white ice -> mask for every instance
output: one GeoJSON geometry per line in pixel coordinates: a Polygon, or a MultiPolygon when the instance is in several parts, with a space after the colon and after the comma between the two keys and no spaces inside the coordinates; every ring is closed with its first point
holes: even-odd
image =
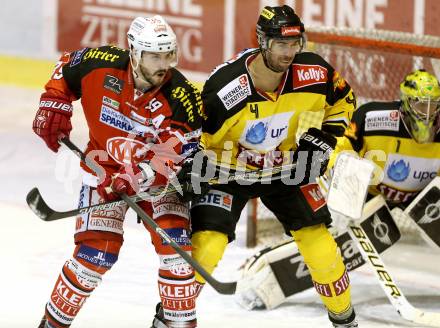
{"type": "MultiPolygon", "coordinates": [[[[43,222],[30,211],[25,202],[25,197],[30,188],[38,186],[50,206],[60,210],[73,209],[76,205],[79,182],[77,163],[66,151],[57,156],[49,151],[38,137],[33,134],[31,126],[41,91],[11,87],[0,87],[0,252],[1,256],[0,283],[0,328],[37,327],[40,318],[56,278],[65,260],[72,256],[74,219],[70,218],[54,222],[43,222]]],[[[103,282],[92,295],[75,320],[73,327],[140,327],[149,327],[158,298],[156,276],[158,262],[148,235],[142,226],[135,223],[134,215],[130,212],[125,225],[125,241],[118,263],[105,276],[103,282]]],[[[326,314],[314,291],[310,290],[290,298],[288,302],[273,311],[247,311],[239,307],[232,296],[221,296],[207,285],[198,300],[198,312],[199,328],[269,327],[292,328],[330,327],[326,314]]],[[[410,246],[399,243],[384,253],[384,259],[402,289],[414,305],[423,309],[440,312],[440,250],[434,250],[425,245],[410,246]]],[[[371,271],[366,266],[351,274],[353,300],[361,327],[415,327],[399,317],[388,302],[371,271]]],[[[257,249],[244,248],[244,223],[239,226],[238,240],[230,245],[215,275],[217,279],[224,281],[235,279],[238,266],[257,249]]],[[[70,139],[83,146],[88,136],[80,107],[76,105],[73,122],[74,129],[70,139]]]]}

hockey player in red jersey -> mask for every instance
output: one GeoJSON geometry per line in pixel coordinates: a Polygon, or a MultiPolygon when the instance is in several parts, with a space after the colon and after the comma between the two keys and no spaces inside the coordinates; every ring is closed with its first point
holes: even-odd
{"type": "MultiPolygon", "coordinates": [[[[46,85],[33,124],[33,129],[44,141],[52,151],[57,152],[59,147],[58,138],[68,137],[72,127],[70,120],[73,110],[72,101],[80,99],[89,130],[89,140],[85,153],[105,170],[105,175],[99,177],[83,164],[85,173],[79,199],[79,207],[87,206],[117,198],[116,191],[131,194],[168,183],[169,178],[174,176],[182,159],[196,148],[200,134],[202,109],[200,94],[192,84],[174,67],[177,63],[177,43],[175,33],[160,15],[149,18],[138,17],[133,21],[127,34],[129,51],[112,46],[105,46],[93,49],[85,48],[62,56],[50,80],[46,85]]],[[[123,223],[127,209],[126,204],[110,210],[97,211],[77,217],[75,232],[75,248],[72,256],[64,265],[46,306],[43,319],[39,327],[69,327],[86,300],[101,281],[103,276],[117,261],[119,251],[123,243],[123,223]]],[[[162,307],[153,322],[153,327],[196,327],[194,275],[193,269],[163,240],[154,232],[150,231],[153,244],[160,260],[158,284],[162,307]]],[[[180,200],[176,194],[167,194],[150,201],[144,201],[139,204],[184,250],[191,252],[188,204],[180,200]]]]}
{"type": "MultiPolygon", "coordinates": [[[[257,25],[259,49],[247,49],[232,59],[217,67],[205,83],[202,94],[206,119],[203,124],[201,143],[206,150],[216,155],[217,164],[226,167],[244,167],[251,172],[261,168],[270,168],[284,164],[303,155],[310,156],[319,152],[331,152],[336,143],[335,136],[342,136],[355,107],[355,97],[348,83],[319,55],[303,51],[305,29],[300,19],[289,6],[267,7],[262,10],[257,25]],[[298,127],[308,116],[318,117],[322,117],[318,122],[322,129],[311,128],[302,134],[298,127]]],[[[249,199],[259,197],[283,225],[286,233],[293,236],[309,268],[315,287],[328,311],[330,319],[335,327],[357,327],[354,310],[351,304],[349,279],[337,245],[325,226],[331,222],[330,214],[316,184],[308,183],[313,172],[309,165],[298,165],[298,175],[305,173],[306,178],[287,184],[280,180],[272,180],[270,184],[233,182],[223,185],[213,185],[211,190],[206,196],[192,202],[191,214],[192,226],[193,257],[211,273],[218,264],[228,243],[235,239],[235,228],[241,212],[249,199]]],[[[328,160],[317,161],[318,171],[325,172],[328,160]]],[[[203,278],[196,274],[197,282],[204,283],[203,278]]]]}

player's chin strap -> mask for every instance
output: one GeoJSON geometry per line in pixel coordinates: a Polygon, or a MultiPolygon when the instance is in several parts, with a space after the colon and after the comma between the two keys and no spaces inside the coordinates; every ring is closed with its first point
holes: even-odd
{"type": "Polygon", "coordinates": [[[440,327],[440,313],[428,312],[418,309],[411,305],[395,282],[390,272],[386,267],[379,254],[365,231],[359,223],[361,217],[366,218],[372,215],[372,211],[369,207],[370,202],[362,211],[362,203],[357,202],[361,197],[365,198],[374,167],[371,163],[356,161],[342,154],[337,159],[333,176],[331,180],[328,198],[328,207],[348,218],[348,232],[355,243],[365,261],[369,264],[374,272],[378,282],[396,311],[405,319],[415,323],[435,327],[440,327]]]}
{"type": "MultiPolygon", "coordinates": [[[[236,289],[236,282],[220,282],[214,278],[195,260],[185,251],[161,228],[157,224],[153,219],[149,216],[133,201],[130,198],[127,194],[123,193],[118,195],[137,213],[141,220],[157,233],[164,240],[183,258],[218,292],[221,294],[234,294],[236,289]]],[[[89,168],[98,173],[102,170],[95,162],[87,160],[87,158],[83,152],[67,138],[64,138],[59,141],[62,143],[75,153],[89,168]]]]}

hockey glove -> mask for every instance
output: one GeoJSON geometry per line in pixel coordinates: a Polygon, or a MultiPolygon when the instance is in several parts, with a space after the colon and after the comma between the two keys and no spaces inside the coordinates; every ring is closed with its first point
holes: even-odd
{"type": "Polygon", "coordinates": [[[140,162],[142,163],[122,166],[118,172],[112,176],[107,176],[101,184],[97,188],[98,194],[106,201],[111,201],[119,199],[118,193],[124,193],[130,196],[143,191],[147,190],[155,179],[155,173],[147,162],[140,162]]]}
{"type": "Polygon", "coordinates": [[[178,193],[179,198],[184,202],[189,202],[189,201],[198,199],[202,197],[208,193],[210,187],[209,182],[203,181],[202,177],[206,176],[207,170],[215,170],[215,167],[211,164],[210,164],[208,156],[205,155],[200,152],[198,152],[199,155],[187,158],[182,162],[182,166],[181,170],[177,174],[177,178],[180,185],[182,193],[178,193]]]}
{"type": "Polygon", "coordinates": [[[72,104],[69,102],[64,100],[45,98],[41,98],[38,111],[33,122],[33,131],[44,140],[47,145],[52,151],[57,152],[60,146],[58,140],[63,137],[69,137],[70,132],[72,129],[70,119],[72,115],[72,104]]]}
{"type": "Polygon", "coordinates": [[[322,175],[326,172],[329,161],[330,155],[336,146],[337,140],[335,137],[316,128],[310,128],[308,131],[302,134],[298,142],[298,146],[294,155],[294,159],[297,163],[297,168],[303,165],[306,165],[304,183],[315,182],[316,178],[322,175]]]}

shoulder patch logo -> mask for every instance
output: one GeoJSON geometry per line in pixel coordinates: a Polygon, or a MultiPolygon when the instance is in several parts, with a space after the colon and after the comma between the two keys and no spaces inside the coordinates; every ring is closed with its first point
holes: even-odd
{"type": "Polygon", "coordinates": [[[316,84],[326,83],[328,79],[328,69],[320,65],[297,64],[293,64],[293,83],[294,89],[297,89],[316,84]]]}
{"type": "Polygon", "coordinates": [[[399,114],[398,110],[385,110],[381,111],[371,111],[366,113],[365,122],[365,131],[387,130],[388,131],[399,131],[399,127],[400,123],[399,114]]]}
{"type": "Polygon", "coordinates": [[[71,67],[75,66],[80,63],[84,54],[88,48],[83,48],[83,49],[75,51],[73,55],[73,58],[70,64],[70,68],[71,67]]]}
{"type": "Polygon", "coordinates": [[[238,77],[230,82],[217,93],[218,96],[227,110],[231,109],[245,99],[252,94],[249,81],[247,74],[243,74],[238,77]]]}

